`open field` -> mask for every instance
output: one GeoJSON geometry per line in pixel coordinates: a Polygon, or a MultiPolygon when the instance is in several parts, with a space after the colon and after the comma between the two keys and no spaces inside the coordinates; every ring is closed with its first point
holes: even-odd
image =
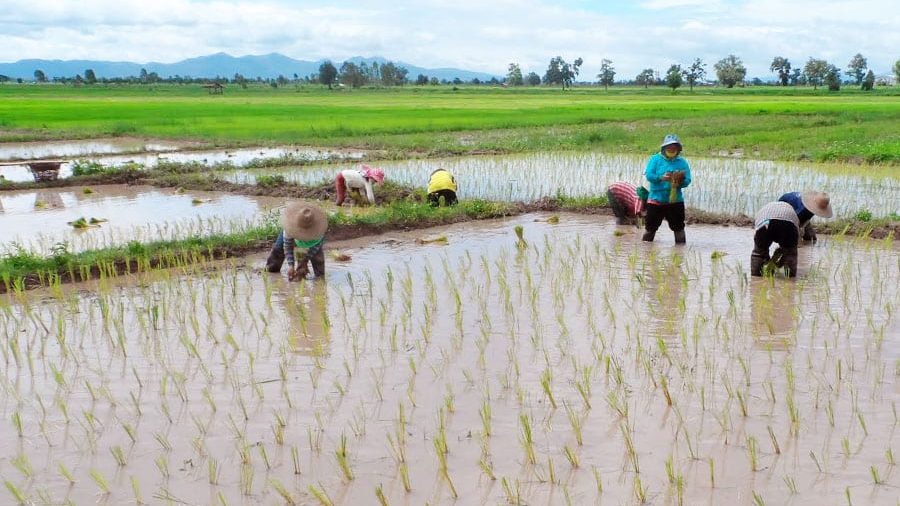
{"type": "Polygon", "coordinates": [[[591,149],[611,152],[650,153],[665,134],[674,131],[684,137],[687,155],[716,156],[739,153],[746,158],[900,164],[900,88],[880,88],[870,95],[853,90],[832,94],[824,90],[764,88],[679,90],[675,95],[664,89],[577,89],[565,92],[557,89],[514,89],[426,87],[365,90],[327,90],[317,87],[297,88],[229,87],[224,96],[208,96],[197,86],[158,86],[84,87],[0,85],[0,137],[6,140],[116,136],[150,136],[175,140],[198,140],[220,145],[291,143],[335,147],[351,147],[384,150],[388,156],[404,157],[413,154],[456,154],[478,152],[515,152],[569,149],[591,149]]]}
{"type": "Polygon", "coordinates": [[[895,239],[900,229],[900,97],[885,89],[871,95],[794,90],[701,90],[673,95],[655,90],[533,90],[410,88],[399,90],[229,89],[224,97],[208,96],[191,87],[68,88],[45,86],[0,86],[0,140],[90,138],[92,142],[1,146],[15,178],[0,181],[0,475],[2,504],[434,504],[737,504],[896,504],[900,483],[895,454],[900,378],[900,252],[895,239]],[[695,181],[686,191],[688,244],[680,247],[664,226],[653,243],[643,243],[638,228],[613,225],[604,188],[614,180],[640,181],[647,155],[668,130],[684,135],[695,181]],[[836,218],[814,220],[820,241],[799,248],[799,277],[750,277],[747,269],[753,234],[747,214],[784,192],[814,187],[830,192],[836,218]],[[280,229],[277,212],[290,198],[316,201],[328,214],[325,278],[294,283],[263,270],[264,254],[280,229]],[[334,206],[333,174],[364,160],[387,171],[374,206],[334,206]],[[425,203],[424,184],[435,166],[446,166],[460,177],[460,205],[433,209],[425,203]],[[32,183],[24,159],[43,156],[67,158],[62,179],[32,183]],[[77,160],[95,153],[124,164],[77,160]]]}

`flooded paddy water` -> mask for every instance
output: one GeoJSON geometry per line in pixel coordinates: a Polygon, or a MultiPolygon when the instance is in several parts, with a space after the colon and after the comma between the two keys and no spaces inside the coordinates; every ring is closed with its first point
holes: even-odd
{"type": "Polygon", "coordinates": [[[221,149],[193,149],[189,151],[180,150],[182,146],[175,144],[133,144],[134,150],[126,149],[130,144],[107,146],[104,142],[72,144],[61,142],[49,145],[37,144],[32,152],[18,147],[10,147],[0,143],[0,175],[10,182],[32,182],[33,177],[27,165],[27,160],[51,157],[68,159],[60,165],[59,178],[70,177],[76,164],[85,162],[96,163],[106,167],[116,167],[128,164],[137,164],[146,168],[153,168],[162,163],[199,164],[211,167],[229,164],[235,167],[281,159],[323,160],[333,158],[357,160],[363,157],[364,152],[357,150],[324,149],[298,146],[221,149]],[[109,154],[123,152],[130,154],[109,154]],[[4,155],[12,158],[4,160],[4,155]]]}
{"type": "Polygon", "coordinates": [[[799,278],[750,279],[746,271],[753,237],[748,229],[691,226],[686,247],[675,247],[663,231],[655,244],[642,243],[635,228],[616,228],[609,219],[563,214],[556,226],[539,214],[330,244],[353,257],[348,263],[329,261],[325,280],[288,283],[282,275],[262,273],[263,256],[207,267],[197,266],[0,297],[0,347],[4,363],[0,399],[0,473],[11,494],[36,503],[119,504],[134,501],[198,504],[376,504],[380,494],[389,504],[846,504],[896,504],[900,482],[894,454],[900,363],[900,250],[890,242],[828,237],[801,249],[799,278]],[[514,225],[523,225],[527,247],[517,248],[514,225]]]}
{"type": "Polygon", "coordinates": [[[20,247],[47,255],[58,243],[67,243],[68,251],[80,251],[105,247],[134,240],[146,242],[206,235],[221,232],[233,232],[271,216],[275,207],[283,205],[283,199],[268,197],[253,197],[212,192],[186,191],[140,186],[112,185],[0,192],[0,253],[8,253],[20,247]],[[88,219],[106,220],[85,229],[74,229],[69,223],[82,218],[88,219]]]}
{"type": "MultiPolygon", "coordinates": [[[[608,184],[617,181],[628,181],[638,185],[643,182],[647,156],[562,152],[496,156],[478,156],[371,163],[384,169],[388,180],[402,184],[425,188],[432,171],[439,167],[449,169],[458,179],[460,198],[478,198],[497,200],[530,202],[545,197],[603,195],[608,184]]],[[[787,192],[817,189],[829,193],[836,216],[851,216],[861,210],[868,210],[876,216],[900,213],[900,178],[866,176],[865,168],[840,175],[829,174],[814,164],[689,157],[694,181],[685,192],[686,203],[690,207],[710,212],[753,215],[757,209],[787,192]]],[[[304,184],[317,184],[332,180],[336,171],[356,166],[348,164],[279,169],[258,169],[238,170],[224,177],[233,182],[252,183],[259,174],[281,174],[289,181],[304,184]]]]}

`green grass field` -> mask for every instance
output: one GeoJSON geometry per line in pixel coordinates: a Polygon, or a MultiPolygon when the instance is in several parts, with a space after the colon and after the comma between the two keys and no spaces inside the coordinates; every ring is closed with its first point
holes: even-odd
{"type": "Polygon", "coordinates": [[[900,165],[900,87],[881,88],[867,94],[851,88],[835,93],[804,88],[684,89],[674,94],[668,89],[613,88],[608,91],[596,88],[579,88],[569,91],[543,88],[429,87],[408,86],[400,89],[327,90],[321,87],[228,87],[223,96],[208,95],[199,85],[108,86],[0,85],[0,141],[111,136],[144,136],[205,141],[222,146],[287,143],[324,146],[340,146],[387,150],[390,157],[414,154],[460,154],[485,151],[510,152],[568,149],[592,149],[611,152],[652,152],[666,133],[675,132],[683,138],[688,156],[713,156],[739,150],[748,158],[825,161],[870,164],[900,165]]]}

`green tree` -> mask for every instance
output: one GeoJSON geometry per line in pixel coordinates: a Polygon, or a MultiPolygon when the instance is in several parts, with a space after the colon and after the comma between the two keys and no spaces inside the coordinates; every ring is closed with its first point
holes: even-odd
{"type": "Polygon", "coordinates": [[[673,92],[679,87],[683,84],[683,78],[681,66],[677,64],[672,64],[667,72],[665,80],[668,87],[672,88],[673,92]]]}
{"type": "Polygon", "coordinates": [[[395,65],[393,62],[388,62],[381,65],[380,70],[382,84],[386,86],[400,86],[406,83],[408,71],[406,68],[395,65]]]}
{"type": "Polygon", "coordinates": [[[331,89],[336,80],[338,73],[337,69],[330,60],[326,60],[319,66],[318,81],[322,84],[327,85],[329,89],[331,89]]]}
{"type": "Polygon", "coordinates": [[[97,81],[95,73],[93,69],[86,69],[84,73],[84,79],[87,84],[93,84],[97,81]]]}
{"type": "Polygon", "coordinates": [[[684,70],[683,74],[689,85],[691,92],[693,87],[697,82],[702,80],[706,74],[706,69],[705,71],[706,64],[699,58],[697,58],[688,69],[684,70]]]}
{"type": "Polygon", "coordinates": [[[746,69],[739,57],[732,54],[717,62],[714,66],[719,82],[728,88],[733,88],[737,83],[742,83],[746,75],[746,69]]]}
{"type": "Polygon", "coordinates": [[[561,85],[564,90],[572,86],[575,78],[578,74],[583,61],[581,57],[577,58],[571,65],[560,57],[562,56],[556,56],[551,60],[547,70],[543,79],[546,84],[557,85],[561,85]]]}
{"type": "Polygon", "coordinates": [[[507,82],[508,86],[521,86],[524,84],[524,80],[522,72],[520,66],[516,63],[510,63],[508,67],[507,82]]]}
{"type": "Polygon", "coordinates": [[[900,85],[900,59],[898,59],[894,64],[892,69],[895,77],[896,83],[896,84],[900,85]]]}
{"type": "Polygon", "coordinates": [[[423,74],[418,74],[416,81],[416,85],[420,85],[420,86],[428,84],[429,80],[427,76],[423,74]]]}
{"type": "Polygon", "coordinates": [[[849,61],[846,74],[855,80],[855,84],[860,85],[867,70],[867,59],[862,54],[858,53],[849,61]]]}
{"type": "Polygon", "coordinates": [[[541,79],[539,75],[535,72],[530,72],[525,78],[526,84],[530,86],[539,86],[541,83],[541,79]]]}
{"type": "Polygon", "coordinates": [[[47,78],[45,74],[42,70],[38,69],[39,70],[35,70],[33,74],[34,76],[35,81],[40,82],[40,83],[47,82],[47,78]]]}
{"type": "Polygon", "coordinates": [[[342,65],[339,71],[339,81],[346,86],[349,86],[353,88],[358,88],[365,84],[367,79],[358,65],[350,61],[345,61],[342,65]]]}
{"type": "Polygon", "coordinates": [[[837,66],[829,64],[826,68],[826,71],[824,81],[825,85],[828,87],[829,91],[839,91],[841,86],[841,81],[840,77],[841,71],[837,66]]]}
{"type": "Polygon", "coordinates": [[[770,65],[770,71],[777,73],[782,86],[787,86],[791,77],[791,64],[788,59],[780,56],[775,57],[770,65]]]}
{"type": "Polygon", "coordinates": [[[812,84],[815,90],[816,88],[823,83],[829,69],[829,65],[827,61],[810,57],[804,66],[803,72],[808,84],[812,84]]]}
{"type": "Polygon", "coordinates": [[[600,72],[597,76],[600,85],[603,85],[605,90],[608,90],[608,87],[614,84],[614,78],[616,73],[611,60],[605,59],[601,59],[601,68],[600,72]]]}
{"type": "Polygon", "coordinates": [[[865,91],[870,91],[874,88],[875,80],[874,72],[870,68],[866,74],[862,82],[861,89],[865,91]]]}
{"type": "Polygon", "coordinates": [[[653,69],[647,68],[642,71],[637,75],[634,82],[647,88],[650,84],[654,84],[655,80],[655,73],[653,69]]]}

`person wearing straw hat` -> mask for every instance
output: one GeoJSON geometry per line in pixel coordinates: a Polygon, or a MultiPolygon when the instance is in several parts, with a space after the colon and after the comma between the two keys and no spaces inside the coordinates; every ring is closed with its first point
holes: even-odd
{"type": "Polygon", "coordinates": [[[819,191],[806,191],[804,192],[789,192],[782,195],[779,199],[779,201],[788,203],[793,207],[798,217],[799,223],[799,227],[802,232],[802,240],[807,241],[817,242],[817,237],[811,222],[812,216],[817,216],[825,218],[832,218],[833,212],[830,203],[830,199],[827,193],[819,191]]]}
{"type": "Polygon", "coordinates": [[[795,277],[797,272],[798,252],[798,246],[800,234],[799,219],[793,207],[785,202],[777,201],[766,204],[756,213],[755,220],[754,247],[751,254],[751,276],[763,276],[766,265],[771,263],[775,268],[785,268],[789,277],[795,277]],[[770,258],[769,249],[773,243],[777,243],[778,247],[770,258]]]}
{"type": "Polygon", "coordinates": [[[384,182],[384,173],[382,169],[366,165],[362,165],[360,170],[350,169],[340,171],[336,176],[335,180],[336,198],[336,205],[341,206],[344,202],[348,193],[353,193],[354,202],[362,199],[361,193],[364,189],[366,195],[366,199],[369,204],[375,205],[374,184],[379,184],[384,182]]]}
{"type": "Polygon", "coordinates": [[[430,175],[429,183],[427,189],[427,198],[430,205],[434,207],[440,206],[442,197],[445,206],[452,206],[458,203],[456,191],[457,189],[457,184],[453,175],[447,169],[439,168],[430,175]]]}
{"type": "Polygon", "coordinates": [[[647,200],[649,195],[647,189],[642,186],[636,187],[628,182],[618,181],[611,184],[607,187],[607,197],[611,208],[616,219],[616,225],[632,225],[639,226],[639,218],[643,216],[647,200]]]}
{"type": "Polygon", "coordinates": [[[685,230],[685,207],[682,189],[690,185],[692,179],[689,165],[682,155],[682,144],[677,135],[670,134],[665,136],[659,151],[650,158],[645,169],[645,176],[649,182],[649,195],[646,208],[645,230],[642,239],[649,242],[654,240],[656,232],[664,219],[667,221],[669,228],[673,231],[676,244],[686,243],[685,230]]]}
{"type": "Polygon", "coordinates": [[[325,270],[324,243],[324,236],[328,225],[327,218],[323,210],[314,204],[306,202],[291,202],[284,210],[282,217],[283,230],[278,236],[267,260],[266,267],[269,272],[279,272],[285,259],[288,264],[288,280],[304,279],[309,271],[307,263],[311,263],[316,277],[324,276],[325,270]],[[295,250],[299,253],[297,257],[295,267],[295,250]]]}

